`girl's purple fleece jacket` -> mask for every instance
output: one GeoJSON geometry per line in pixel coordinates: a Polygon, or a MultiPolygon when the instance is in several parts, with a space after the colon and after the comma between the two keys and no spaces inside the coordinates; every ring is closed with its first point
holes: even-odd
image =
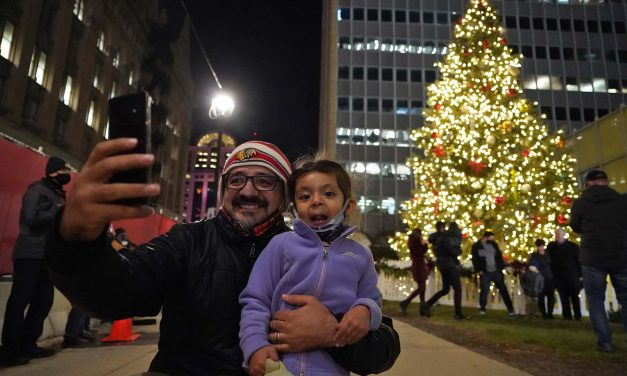
{"type": "MultiPolygon", "coordinates": [[[[377,329],[381,324],[380,293],[377,287],[377,277],[371,252],[363,246],[347,237],[354,231],[354,227],[346,229],[338,238],[333,241],[326,251],[317,233],[298,219],[294,224],[294,232],[287,232],[275,236],[261,254],[255,264],[246,287],[240,296],[240,302],[243,306],[240,325],[240,346],[244,352],[245,365],[248,365],[251,355],[260,348],[269,345],[268,336],[269,323],[274,312],[281,310],[298,308],[286,304],[281,299],[282,294],[296,294],[313,295],[334,314],[344,313],[356,305],[364,305],[369,308],[371,315],[370,330],[377,329]]],[[[348,375],[348,371],[335,363],[327,352],[323,350],[310,351],[311,352],[283,354],[281,359],[289,371],[295,374],[314,375],[348,375]]]]}

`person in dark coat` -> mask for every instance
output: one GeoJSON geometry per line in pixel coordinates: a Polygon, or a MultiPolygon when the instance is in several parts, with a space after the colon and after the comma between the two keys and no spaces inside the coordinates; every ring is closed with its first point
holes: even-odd
{"type": "Polygon", "coordinates": [[[400,306],[403,313],[405,313],[408,305],[418,295],[421,303],[424,303],[425,297],[426,281],[429,275],[429,268],[426,260],[425,255],[428,250],[427,242],[422,237],[421,229],[414,229],[408,239],[408,246],[412,263],[411,270],[413,279],[417,283],[418,287],[404,300],[400,302],[400,306]]]}
{"type": "Polygon", "coordinates": [[[583,286],[582,271],[581,265],[579,261],[579,247],[575,243],[570,241],[565,238],[565,232],[561,227],[555,230],[555,240],[549,243],[546,251],[551,260],[551,265],[562,308],[562,315],[564,320],[572,320],[574,315],[574,320],[581,321],[581,306],[579,293],[583,286]]]}
{"type": "Polygon", "coordinates": [[[538,296],[538,301],[539,309],[544,319],[554,319],[553,313],[555,302],[555,284],[549,255],[545,251],[545,241],[542,239],[536,239],[535,243],[536,247],[536,252],[532,253],[530,257],[529,266],[533,263],[537,266],[540,273],[543,277],[544,283],[543,291],[538,296]]]}
{"type": "Polygon", "coordinates": [[[599,170],[593,170],[587,174],[585,179],[587,188],[574,203],[571,209],[570,227],[576,232],[581,234],[581,248],[580,259],[582,267],[584,286],[588,301],[590,318],[597,340],[597,350],[604,352],[612,351],[612,336],[605,308],[606,290],[606,282],[609,275],[619,303],[622,307],[622,317],[623,329],[627,334],[627,197],[609,187],[609,182],[606,172],[599,170]]]}
{"type": "Polygon", "coordinates": [[[514,316],[515,313],[512,301],[504,281],[502,270],[504,269],[504,263],[502,254],[498,245],[494,240],[494,233],[490,231],[485,231],[481,239],[473,244],[471,250],[472,261],[475,272],[479,273],[480,283],[480,295],[479,299],[480,307],[480,314],[485,314],[489,289],[492,282],[497,287],[510,316],[514,316]]]}
{"type": "Polygon", "coordinates": [[[461,299],[462,292],[461,287],[459,261],[457,257],[462,253],[461,247],[462,237],[461,231],[456,222],[451,222],[448,229],[439,235],[435,247],[436,265],[442,276],[442,289],[437,292],[426,302],[420,306],[420,313],[424,316],[430,316],[431,312],[431,307],[443,296],[447,295],[452,287],[454,291],[454,307],[455,313],[454,317],[459,320],[466,319],[462,312],[461,299]]]}
{"type": "Polygon", "coordinates": [[[52,156],[47,161],[44,178],[31,184],[23,196],[19,221],[20,231],[13,250],[14,275],[10,294],[6,306],[2,335],[3,350],[1,360],[4,365],[10,366],[26,364],[32,358],[48,357],[54,355],[54,350],[37,346],[36,341],[42,335],[44,322],[53,304],[54,290],[44,258],[44,248],[46,235],[51,229],[58,211],[65,202],[65,192],[63,188],[70,180],[70,171],[64,159],[52,156]]]}
{"type": "MultiPolygon", "coordinates": [[[[241,308],[238,299],[248,280],[253,264],[273,236],[288,230],[282,218],[287,196],[287,181],[291,171],[290,162],[276,146],[262,141],[249,141],[235,148],[225,162],[218,197],[221,207],[216,216],[203,221],[176,225],[168,232],[131,251],[115,251],[107,244],[106,229],[111,220],[148,216],[154,211],[149,207],[121,205],[119,199],[159,195],[159,184],[107,184],[105,180],[115,172],[135,168],[147,168],[154,163],[153,155],[123,154],[136,146],[136,139],[115,139],[97,144],[84,166],[48,241],[46,255],[55,284],[73,304],[95,317],[114,319],[161,314],[159,349],[148,371],[172,375],[246,375],[238,336],[241,308]]],[[[279,352],[296,352],[310,349],[335,347],[338,319],[313,296],[291,295],[283,297],[286,305],[302,307],[275,313],[269,325],[279,352]]],[[[378,373],[391,367],[400,351],[398,336],[389,325],[382,325],[357,342],[342,349],[342,365],[357,373],[378,373]]],[[[368,309],[357,305],[349,311],[368,325],[370,318],[368,309]]]]}

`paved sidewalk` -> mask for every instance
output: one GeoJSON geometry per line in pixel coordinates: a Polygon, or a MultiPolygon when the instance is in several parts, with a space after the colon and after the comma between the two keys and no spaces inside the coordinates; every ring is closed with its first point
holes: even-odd
{"type": "MultiPolygon", "coordinates": [[[[59,352],[53,357],[45,359],[36,359],[27,365],[10,368],[0,368],[0,373],[4,376],[30,376],[34,375],[57,376],[137,376],[146,371],[157,350],[158,328],[157,324],[147,326],[135,326],[133,331],[142,333],[141,338],[134,342],[109,345],[97,344],[93,347],[66,349],[59,352]]],[[[461,375],[465,376],[486,375],[508,375],[521,376],[529,374],[508,366],[419,330],[396,320],[395,324],[401,339],[401,354],[394,367],[381,375],[389,376],[440,375],[461,375]]],[[[48,340],[49,344],[60,346],[60,338],[48,340]]]]}

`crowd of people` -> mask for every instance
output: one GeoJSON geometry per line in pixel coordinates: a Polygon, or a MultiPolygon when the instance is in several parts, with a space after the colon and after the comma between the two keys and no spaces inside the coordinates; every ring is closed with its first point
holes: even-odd
{"type": "MultiPolygon", "coordinates": [[[[559,296],[564,320],[582,321],[580,291],[584,288],[587,298],[590,318],[597,341],[597,349],[602,352],[612,352],[612,338],[605,306],[606,281],[609,276],[616,293],[617,299],[623,310],[623,328],[627,333],[627,315],[624,310],[627,305],[627,197],[622,196],[610,187],[606,173],[600,170],[594,170],[585,175],[586,190],[572,205],[570,226],[574,232],[581,234],[581,247],[567,238],[565,228],[557,227],[554,233],[555,239],[547,244],[544,239],[535,239],[535,251],[531,254],[520,278],[521,286],[525,296],[525,314],[533,318],[538,311],[544,319],[554,319],[555,293],[559,296]]],[[[442,277],[442,288],[426,301],[424,294],[429,271],[427,267],[429,260],[427,255],[428,247],[420,229],[414,229],[407,242],[410,252],[412,276],[419,287],[400,303],[401,312],[405,313],[409,304],[416,296],[420,296],[420,316],[430,316],[432,306],[453,287],[454,317],[459,320],[470,318],[462,314],[460,273],[461,233],[456,222],[450,222],[447,230],[445,222],[436,222],[436,232],[429,235],[428,241],[436,258],[436,264],[442,277]]],[[[487,231],[471,246],[471,258],[474,271],[479,276],[479,315],[485,315],[490,287],[494,283],[510,316],[516,315],[510,295],[504,281],[503,270],[506,264],[492,231],[487,231]]]]}

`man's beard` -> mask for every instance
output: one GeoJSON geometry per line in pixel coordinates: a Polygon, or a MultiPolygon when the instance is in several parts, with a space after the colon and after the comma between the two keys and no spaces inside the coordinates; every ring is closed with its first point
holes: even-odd
{"type": "MultiPolygon", "coordinates": [[[[241,196],[237,195],[232,201],[233,210],[235,211],[238,209],[242,210],[241,206],[248,204],[256,204],[259,211],[268,207],[268,202],[260,197],[251,197],[241,196]]],[[[255,216],[242,215],[241,211],[237,217],[232,212],[231,214],[235,221],[240,225],[242,229],[249,230],[262,223],[269,219],[268,217],[258,218],[255,214],[255,216]]]]}

